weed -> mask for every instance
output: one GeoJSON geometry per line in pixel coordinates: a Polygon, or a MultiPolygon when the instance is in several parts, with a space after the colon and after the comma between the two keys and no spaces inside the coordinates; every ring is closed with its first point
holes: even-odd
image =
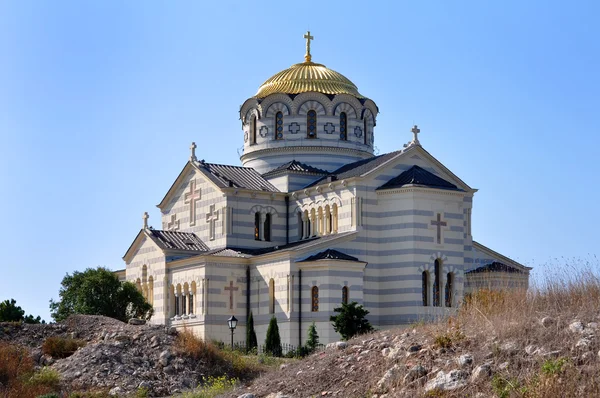
{"type": "Polygon", "coordinates": [[[465,339],[465,335],[458,329],[454,329],[437,335],[434,338],[434,345],[439,348],[447,349],[457,345],[461,341],[465,339]]]}
{"type": "Polygon", "coordinates": [[[209,377],[203,379],[203,385],[192,391],[184,394],[180,397],[185,398],[212,398],[225,393],[235,388],[238,380],[234,378],[229,378],[226,376],[222,376],[218,377],[209,377]]]}
{"type": "Polygon", "coordinates": [[[52,356],[51,357],[60,359],[68,357],[74,353],[78,348],[85,346],[85,342],[81,340],[76,339],[55,336],[51,337],[48,337],[44,342],[42,346],[42,353],[52,356]]]}
{"type": "Polygon", "coordinates": [[[142,387],[138,387],[138,388],[136,391],[135,397],[138,398],[146,398],[149,396],[149,392],[148,388],[142,387]]]}
{"type": "Polygon", "coordinates": [[[541,369],[543,374],[547,376],[553,376],[558,374],[562,371],[564,366],[567,362],[567,358],[559,358],[555,360],[550,359],[546,360],[542,365],[541,369]]]}
{"type": "Polygon", "coordinates": [[[27,379],[27,384],[35,386],[45,386],[55,391],[59,389],[60,383],[60,377],[59,373],[55,370],[47,367],[44,367],[36,373],[32,375],[28,381],[27,379]]]}

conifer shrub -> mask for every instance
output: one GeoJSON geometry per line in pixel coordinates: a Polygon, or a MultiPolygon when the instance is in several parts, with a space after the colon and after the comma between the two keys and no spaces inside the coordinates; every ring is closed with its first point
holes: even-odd
{"type": "Polygon", "coordinates": [[[276,318],[273,316],[270,321],[267,331],[265,343],[265,352],[273,356],[277,357],[281,357],[282,353],[282,348],[280,336],[276,318]]]}
{"type": "Polygon", "coordinates": [[[344,340],[348,340],[355,336],[373,331],[373,328],[369,322],[365,317],[370,313],[355,301],[348,304],[342,302],[342,307],[335,308],[334,310],[338,315],[330,317],[334,330],[341,335],[344,340]]]}
{"type": "Polygon", "coordinates": [[[81,340],[56,336],[52,336],[47,338],[44,342],[42,346],[42,352],[54,358],[60,359],[69,357],[79,348],[85,346],[85,342],[81,340]]]}
{"type": "Polygon", "coordinates": [[[249,353],[255,352],[258,346],[256,333],[254,327],[253,315],[250,311],[246,333],[246,351],[249,353]]]}
{"type": "Polygon", "coordinates": [[[309,326],[308,330],[308,334],[306,343],[306,347],[309,352],[314,352],[314,351],[317,347],[319,344],[319,338],[314,320],[310,326],[309,326]]]}

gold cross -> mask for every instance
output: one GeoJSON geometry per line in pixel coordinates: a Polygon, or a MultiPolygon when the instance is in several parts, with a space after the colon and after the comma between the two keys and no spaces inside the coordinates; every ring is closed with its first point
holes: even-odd
{"type": "Polygon", "coordinates": [[[306,40],[306,48],[305,61],[307,62],[311,62],[310,45],[310,41],[314,39],[314,37],[310,35],[310,31],[306,31],[308,32],[303,36],[306,40]]]}

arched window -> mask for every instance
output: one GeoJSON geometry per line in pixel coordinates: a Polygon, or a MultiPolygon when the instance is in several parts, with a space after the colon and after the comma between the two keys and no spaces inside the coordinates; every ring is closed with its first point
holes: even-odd
{"type": "Polygon", "coordinates": [[[154,295],[154,281],[152,276],[151,275],[148,279],[148,296],[147,300],[149,304],[153,305],[154,295]]]}
{"type": "Polygon", "coordinates": [[[317,118],[316,111],[312,110],[310,110],[307,114],[307,138],[311,139],[316,138],[317,138],[317,118]]]}
{"type": "Polygon", "coordinates": [[[422,300],[423,306],[429,306],[429,301],[428,297],[429,293],[428,289],[429,285],[429,274],[427,271],[423,271],[425,272],[422,272],[422,300]]]}
{"type": "Polygon", "coordinates": [[[364,144],[367,144],[368,140],[368,124],[366,116],[363,120],[364,122],[364,135],[363,133],[364,140],[364,144]]]}
{"type": "Polygon", "coordinates": [[[256,211],[255,215],[254,230],[254,234],[255,240],[260,240],[260,213],[256,211]]]}
{"type": "Polygon", "coordinates": [[[436,258],[434,265],[434,271],[435,279],[433,289],[433,296],[434,301],[433,306],[441,306],[441,282],[443,274],[441,260],[436,258]]]}
{"type": "Polygon", "coordinates": [[[454,274],[452,273],[448,273],[447,276],[446,280],[445,293],[445,306],[448,307],[452,307],[453,296],[454,274]]]}
{"type": "Polygon", "coordinates": [[[192,282],[189,294],[189,312],[190,314],[194,314],[195,306],[196,286],[196,283],[194,282],[192,282]]]}
{"type": "Polygon", "coordinates": [[[251,128],[250,135],[250,144],[256,144],[257,136],[257,120],[256,116],[253,116],[252,118],[251,125],[250,130],[251,128]]]}
{"type": "Polygon", "coordinates": [[[273,314],[274,312],[275,314],[275,283],[274,279],[270,279],[269,284],[269,313],[273,314]]]}
{"type": "Polygon", "coordinates": [[[303,214],[299,212],[297,213],[298,223],[298,238],[301,239],[303,238],[304,234],[304,221],[302,215],[303,214]]]}
{"type": "Polygon", "coordinates": [[[268,212],[265,216],[264,228],[263,232],[264,240],[267,241],[271,241],[271,222],[272,216],[268,212]]]}
{"type": "Polygon", "coordinates": [[[342,303],[344,304],[348,304],[348,295],[349,297],[348,287],[346,286],[345,285],[342,289],[342,303]]]}
{"type": "Polygon", "coordinates": [[[277,112],[275,116],[275,140],[279,140],[283,139],[283,113],[281,112],[277,112]]]}
{"type": "Polygon", "coordinates": [[[318,312],[319,310],[319,290],[317,286],[313,286],[311,292],[311,311],[314,312],[318,312]]]}
{"type": "Polygon", "coordinates": [[[311,231],[311,217],[308,211],[305,211],[304,214],[306,221],[306,226],[305,237],[310,237],[311,231]]]}
{"type": "Polygon", "coordinates": [[[347,140],[347,116],[345,112],[340,113],[340,140],[347,140]]]}

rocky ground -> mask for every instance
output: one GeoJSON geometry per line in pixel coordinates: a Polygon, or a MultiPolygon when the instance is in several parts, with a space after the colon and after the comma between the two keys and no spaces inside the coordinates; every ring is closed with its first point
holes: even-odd
{"type": "Polygon", "coordinates": [[[209,374],[211,370],[204,367],[200,363],[178,353],[174,348],[175,332],[162,326],[138,325],[130,325],[111,318],[100,316],[87,316],[80,315],[71,317],[62,324],[36,325],[9,323],[0,324],[0,340],[6,340],[29,348],[32,356],[39,366],[49,366],[60,373],[62,382],[70,390],[91,390],[110,391],[112,395],[125,395],[136,392],[139,386],[149,390],[151,396],[168,396],[195,386],[205,373],[209,374]],[[45,339],[51,336],[71,337],[85,341],[86,345],[78,350],[70,357],[63,359],[56,359],[42,353],[42,345],[45,339]]]}

